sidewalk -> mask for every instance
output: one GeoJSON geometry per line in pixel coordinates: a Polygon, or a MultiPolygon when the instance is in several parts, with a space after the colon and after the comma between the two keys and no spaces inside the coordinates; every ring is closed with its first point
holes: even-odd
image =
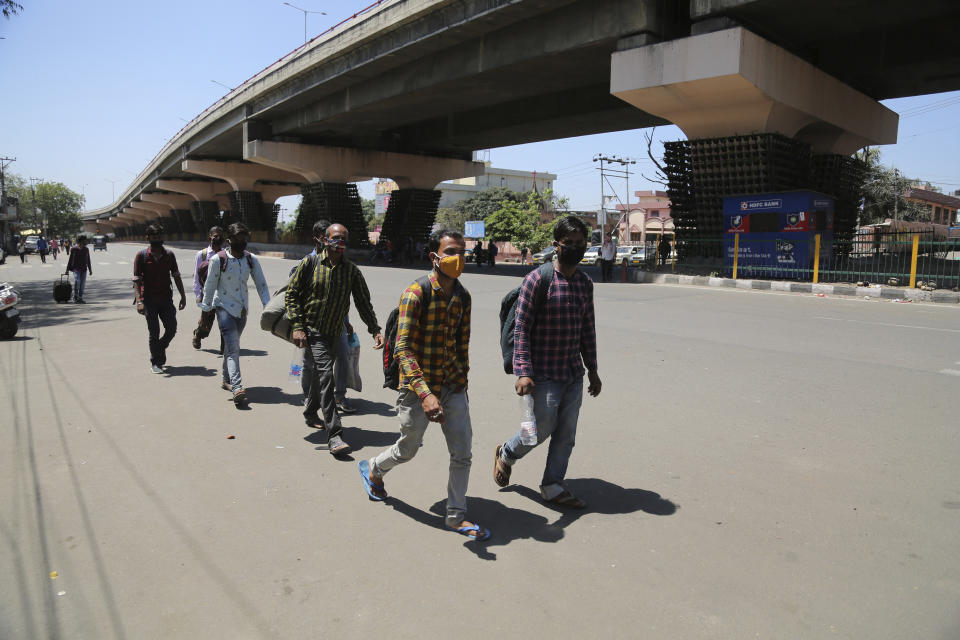
{"type": "Polygon", "coordinates": [[[821,284],[753,279],[737,279],[717,277],[683,275],[635,270],[629,270],[628,281],[638,283],[679,284],[802,293],[901,300],[915,302],[960,303],[960,293],[948,290],[923,291],[918,289],[880,285],[861,286],[842,284],[821,284]]]}

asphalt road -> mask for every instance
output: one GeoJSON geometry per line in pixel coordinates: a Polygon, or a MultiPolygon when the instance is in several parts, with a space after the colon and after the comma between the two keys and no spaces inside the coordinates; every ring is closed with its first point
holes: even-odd
{"type": "MultiPolygon", "coordinates": [[[[381,388],[379,354],[362,335],[364,392],[350,395],[362,413],[344,418],[355,461],[334,461],[300,418],[298,385],[286,376],[293,348],[249,324],[242,340],[242,368],[251,408],[239,412],[220,388],[215,336],[198,352],[189,343],[198,312],[191,299],[162,376],[149,372],[146,326],[132,306],[129,279],[136,246],[117,244],[96,255],[84,305],[54,305],[51,284],[64,264],[8,261],[0,277],[22,287],[24,325],[17,339],[0,343],[0,638],[430,638],[442,636],[560,638],[960,638],[960,440],[956,435],[957,391],[960,386],[960,308],[686,286],[603,284],[596,287],[602,395],[585,399],[568,484],[591,504],[584,512],[559,511],[540,503],[537,492],[545,451],[537,450],[514,468],[513,485],[500,491],[492,481],[492,450],[516,428],[519,415],[510,377],[501,373],[497,329],[498,302],[517,276],[468,272],[462,277],[474,300],[470,395],[474,430],[474,465],[469,493],[470,516],[494,531],[488,543],[471,542],[441,527],[448,458],[439,428],[430,428],[419,456],[387,476],[388,503],[369,502],[355,464],[396,440],[393,392],[381,388]]],[[[381,322],[416,270],[363,267],[381,322]]],[[[270,289],[280,286],[293,261],[263,258],[270,289]]],[[[176,250],[183,271],[192,271],[192,251],[176,250]]]]}

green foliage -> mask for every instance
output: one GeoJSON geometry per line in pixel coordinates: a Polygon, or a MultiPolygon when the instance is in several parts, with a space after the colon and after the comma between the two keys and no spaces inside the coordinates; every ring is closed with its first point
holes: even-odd
{"type": "Polygon", "coordinates": [[[20,176],[8,174],[5,179],[8,194],[19,199],[18,209],[22,227],[36,229],[46,228],[48,235],[54,236],[75,234],[80,230],[82,223],[80,212],[83,205],[83,197],[59,182],[41,182],[31,186],[20,176]]]}
{"type": "Polygon", "coordinates": [[[545,223],[541,222],[541,216],[545,202],[549,202],[551,197],[549,193],[542,196],[531,191],[521,203],[506,199],[501,202],[499,208],[486,218],[486,227],[487,237],[495,241],[510,241],[518,248],[526,248],[532,252],[537,252],[553,240],[553,230],[556,220],[545,223]]]}
{"type": "Polygon", "coordinates": [[[386,214],[377,214],[375,210],[376,206],[376,201],[373,199],[369,199],[361,198],[362,212],[367,225],[367,229],[371,231],[377,227],[382,225],[385,215],[386,214]]]}
{"type": "Polygon", "coordinates": [[[436,223],[442,228],[455,230],[461,233],[465,232],[465,222],[474,220],[468,212],[454,208],[445,208],[438,209],[436,217],[436,223]]]}
{"type": "Polygon", "coordinates": [[[864,198],[860,225],[881,223],[887,219],[893,219],[911,221],[931,221],[932,212],[929,206],[906,200],[902,197],[913,181],[899,173],[898,169],[881,166],[879,149],[867,147],[855,156],[866,164],[866,175],[863,187],[864,198]]]}

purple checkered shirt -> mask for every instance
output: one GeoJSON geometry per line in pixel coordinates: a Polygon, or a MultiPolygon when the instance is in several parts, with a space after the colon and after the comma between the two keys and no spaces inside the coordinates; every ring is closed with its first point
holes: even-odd
{"type": "Polygon", "coordinates": [[[524,278],[517,305],[513,367],[516,376],[559,381],[565,381],[575,376],[583,377],[585,364],[587,370],[593,371],[597,369],[595,318],[593,300],[593,281],[578,269],[569,280],[556,270],[542,308],[534,321],[534,290],[541,277],[539,269],[535,269],[524,278]]]}

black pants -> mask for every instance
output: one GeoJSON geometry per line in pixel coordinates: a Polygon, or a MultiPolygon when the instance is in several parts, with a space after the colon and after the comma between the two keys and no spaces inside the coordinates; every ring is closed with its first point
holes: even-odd
{"type": "Polygon", "coordinates": [[[612,278],[613,260],[601,260],[602,282],[609,282],[612,278]]]}
{"type": "Polygon", "coordinates": [[[149,346],[152,365],[163,366],[166,362],[166,350],[176,333],[177,328],[176,311],[172,298],[158,301],[153,301],[148,298],[143,298],[144,308],[149,335],[149,346]],[[160,326],[161,322],[165,332],[160,337],[160,326]]]}
{"type": "Polygon", "coordinates": [[[320,410],[329,437],[341,435],[342,427],[336,407],[334,367],[340,345],[340,336],[327,337],[313,331],[307,330],[308,346],[304,356],[311,359],[312,375],[310,387],[304,402],[304,417],[309,423],[320,410]]]}

